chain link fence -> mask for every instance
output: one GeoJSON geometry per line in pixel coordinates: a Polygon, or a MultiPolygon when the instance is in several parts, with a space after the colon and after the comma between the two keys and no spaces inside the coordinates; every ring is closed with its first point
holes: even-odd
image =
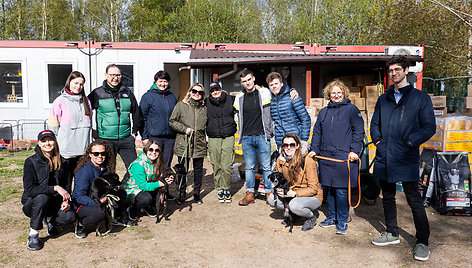
{"type": "Polygon", "coordinates": [[[436,96],[447,96],[446,103],[448,113],[460,113],[464,107],[464,97],[467,97],[467,86],[472,84],[472,76],[456,76],[458,77],[439,78],[435,79],[428,77],[423,77],[423,91],[432,94],[436,96]]]}

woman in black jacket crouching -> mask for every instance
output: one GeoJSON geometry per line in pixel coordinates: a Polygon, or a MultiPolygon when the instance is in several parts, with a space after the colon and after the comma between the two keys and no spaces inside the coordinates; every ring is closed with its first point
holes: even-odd
{"type": "Polygon", "coordinates": [[[39,238],[38,230],[42,229],[44,220],[47,227],[47,232],[49,236],[53,236],[57,235],[56,224],[62,225],[74,222],[75,218],[75,213],[71,208],[69,202],[71,198],[70,194],[71,190],[71,181],[65,174],[63,164],[63,160],[59,153],[59,148],[54,133],[49,130],[44,130],[38,134],[38,144],[35,149],[36,153],[25,160],[23,178],[24,192],[21,200],[24,214],[30,218],[30,231],[27,243],[27,248],[31,250],[40,250],[43,246],[39,238]]]}

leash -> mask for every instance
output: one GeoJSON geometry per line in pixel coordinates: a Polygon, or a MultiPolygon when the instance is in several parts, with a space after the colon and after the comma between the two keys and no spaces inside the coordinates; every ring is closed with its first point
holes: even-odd
{"type": "Polygon", "coordinates": [[[118,202],[120,199],[118,196],[110,194],[108,194],[105,196],[107,199],[107,203],[105,207],[105,212],[108,219],[108,222],[107,231],[103,233],[102,234],[99,230],[100,225],[97,225],[96,231],[96,235],[102,237],[110,233],[112,228],[112,219],[114,219],[114,208],[112,205],[112,201],[118,202]]]}
{"type": "MultiPolygon", "coordinates": [[[[182,157],[181,163],[180,161],[179,164],[182,164],[182,160],[184,163],[183,162],[185,170],[188,174],[188,163],[187,158],[191,141],[193,136],[194,131],[193,130],[190,134],[186,134],[185,136],[186,142],[186,147],[181,157],[182,157]]],[[[183,183],[183,180],[187,181],[187,175],[185,175],[179,182],[179,193],[183,183]]],[[[175,173],[175,171],[173,168],[172,169],[175,173]]]]}
{"type": "Polygon", "coordinates": [[[350,168],[350,159],[342,160],[332,158],[315,155],[314,158],[330,161],[342,163],[345,162],[347,163],[348,173],[348,200],[350,207],[355,208],[357,208],[359,205],[361,201],[361,195],[360,178],[360,174],[361,160],[360,158],[358,159],[359,163],[358,182],[359,196],[357,204],[354,206],[352,206],[351,201],[351,184],[350,173],[351,175],[350,168]]]}

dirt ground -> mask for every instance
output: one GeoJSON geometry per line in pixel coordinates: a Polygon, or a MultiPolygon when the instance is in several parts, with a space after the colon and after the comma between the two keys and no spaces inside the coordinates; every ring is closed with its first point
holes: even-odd
{"type": "MultiPolygon", "coordinates": [[[[430,246],[431,254],[429,262],[420,262],[413,260],[411,251],[415,243],[415,230],[410,210],[402,193],[398,192],[398,219],[401,243],[397,245],[382,247],[373,246],[370,241],[384,229],[382,208],[380,198],[375,206],[362,205],[356,209],[351,209],[352,220],[346,236],[335,235],[335,228],[322,228],[318,226],[307,232],[300,231],[302,222],[298,222],[291,233],[281,225],[282,215],[268,206],[263,200],[256,200],[255,204],[244,207],[238,206],[237,201],[244,196],[244,181],[232,183],[233,202],[229,204],[218,204],[214,190],[211,165],[205,160],[205,172],[202,196],[204,203],[200,205],[193,204],[190,195],[185,204],[177,206],[175,202],[170,202],[171,220],[155,224],[155,219],[143,216],[138,225],[126,228],[114,226],[112,236],[96,237],[93,227],[88,228],[89,236],[82,240],[74,236],[72,225],[61,228],[59,237],[49,239],[44,229],[39,232],[45,248],[36,252],[27,250],[26,243],[30,220],[21,212],[19,196],[0,204],[0,266],[13,267],[205,267],[314,267],[318,266],[331,267],[472,267],[472,219],[468,217],[441,216],[431,208],[427,209],[431,230],[430,246]]],[[[325,218],[328,209],[323,205],[320,211],[319,222],[325,218]]],[[[21,177],[13,179],[21,185],[21,177]]],[[[124,175],[124,167],[118,173],[124,175]]]]}

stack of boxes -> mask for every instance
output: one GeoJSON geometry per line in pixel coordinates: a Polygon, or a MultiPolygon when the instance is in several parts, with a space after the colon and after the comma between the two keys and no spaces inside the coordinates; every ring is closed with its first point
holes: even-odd
{"type": "Polygon", "coordinates": [[[467,89],[468,95],[467,93],[467,97],[464,98],[464,109],[463,114],[472,114],[472,85],[468,85],[467,89]]]}
{"type": "Polygon", "coordinates": [[[447,115],[446,100],[446,96],[432,96],[430,95],[433,105],[435,116],[438,117],[446,116],[447,115]]]}
{"type": "Polygon", "coordinates": [[[430,147],[435,148],[441,151],[452,151],[469,152],[469,162],[472,170],[472,117],[468,116],[451,116],[442,118],[438,117],[436,119],[436,132],[431,139],[422,145],[420,147],[430,147]]]}

